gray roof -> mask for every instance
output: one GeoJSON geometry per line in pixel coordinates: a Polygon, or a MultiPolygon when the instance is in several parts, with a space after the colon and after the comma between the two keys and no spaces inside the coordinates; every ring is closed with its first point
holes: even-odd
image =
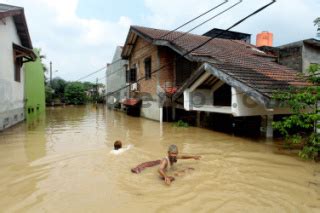
{"type": "Polygon", "coordinates": [[[308,44],[313,46],[320,47],[320,40],[312,38],[308,39],[307,39],[291,43],[286,44],[284,45],[278,46],[278,48],[282,48],[295,47],[301,47],[305,44],[308,44]]]}
{"type": "Polygon", "coordinates": [[[8,5],[0,3],[0,13],[5,12],[13,11],[15,10],[19,10],[23,9],[22,7],[12,6],[13,5],[8,5]]]}

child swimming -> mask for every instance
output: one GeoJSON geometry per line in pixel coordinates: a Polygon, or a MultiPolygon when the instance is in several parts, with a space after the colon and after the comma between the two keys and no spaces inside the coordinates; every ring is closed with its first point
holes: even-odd
{"type": "Polygon", "coordinates": [[[130,144],[126,147],[122,148],[122,142],[119,140],[118,140],[114,142],[114,149],[109,152],[112,154],[117,155],[121,154],[130,149],[134,146],[130,144]]]}

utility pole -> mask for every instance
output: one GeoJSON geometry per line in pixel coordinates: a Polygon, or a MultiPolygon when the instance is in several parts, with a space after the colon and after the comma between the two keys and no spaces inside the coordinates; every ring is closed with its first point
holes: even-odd
{"type": "Polygon", "coordinates": [[[50,85],[52,88],[52,61],[50,61],[50,85]]]}
{"type": "Polygon", "coordinates": [[[98,88],[98,78],[96,78],[96,105],[98,102],[98,95],[99,97],[98,88]]]}
{"type": "Polygon", "coordinates": [[[98,107],[98,95],[99,97],[98,90],[98,78],[96,78],[95,94],[95,102],[96,110],[98,107]]]}

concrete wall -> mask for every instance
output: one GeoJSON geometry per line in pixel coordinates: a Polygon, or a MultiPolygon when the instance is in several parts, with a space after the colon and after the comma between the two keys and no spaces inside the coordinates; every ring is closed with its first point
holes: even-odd
{"type": "Polygon", "coordinates": [[[34,52],[36,53],[37,57],[36,61],[34,62],[30,62],[26,63],[25,68],[25,85],[26,107],[26,115],[27,120],[31,117],[36,117],[40,115],[41,113],[45,111],[45,89],[44,76],[44,72],[40,57],[39,56],[39,50],[35,49],[34,52]]]}
{"type": "MultiPolygon", "coordinates": [[[[122,47],[117,47],[111,65],[107,66],[106,79],[106,93],[113,92],[125,87],[126,85],[126,70],[125,65],[129,63],[128,62],[127,60],[122,60],[121,57],[122,47]]],[[[114,106],[114,101],[117,103],[123,99],[127,97],[126,96],[128,92],[128,88],[126,88],[108,97],[107,102],[108,106],[114,106]]]]}
{"type": "Polygon", "coordinates": [[[231,102],[231,107],[225,106],[213,106],[213,94],[212,90],[197,89],[191,93],[189,89],[184,91],[184,109],[188,111],[198,111],[218,113],[227,114],[231,114],[235,117],[254,116],[274,115],[279,114],[288,114],[291,112],[287,109],[281,108],[267,109],[242,92],[235,89],[236,88],[231,88],[232,95],[231,102]]]}
{"type": "Polygon", "coordinates": [[[308,44],[305,44],[303,48],[303,53],[302,51],[303,59],[303,64],[302,66],[303,72],[306,72],[310,65],[310,64],[314,63],[316,64],[320,64],[320,47],[315,47],[308,44]]]}
{"type": "Polygon", "coordinates": [[[283,65],[298,71],[301,72],[302,72],[303,68],[303,60],[302,56],[303,48],[300,46],[287,46],[289,47],[284,47],[280,49],[279,54],[279,64],[283,65]]]}
{"type": "Polygon", "coordinates": [[[21,82],[16,82],[14,79],[14,66],[13,49],[12,44],[13,42],[21,46],[21,42],[17,34],[17,31],[13,19],[10,17],[4,19],[4,23],[0,21],[0,33],[1,37],[0,42],[0,51],[1,55],[0,60],[0,131],[15,124],[25,119],[24,110],[24,71],[24,66],[21,70],[21,82]]]}
{"type": "Polygon", "coordinates": [[[143,103],[141,109],[141,116],[152,120],[159,121],[160,121],[160,107],[159,100],[157,96],[153,96],[152,99],[153,100],[143,101],[143,103]]]}
{"type": "Polygon", "coordinates": [[[232,112],[233,116],[237,117],[246,116],[267,115],[285,114],[289,114],[291,112],[287,109],[281,108],[267,109],[263,106],[254,101],[253,99],[242,92],[237,90],[234,88],[232,88],[232,112]]]}

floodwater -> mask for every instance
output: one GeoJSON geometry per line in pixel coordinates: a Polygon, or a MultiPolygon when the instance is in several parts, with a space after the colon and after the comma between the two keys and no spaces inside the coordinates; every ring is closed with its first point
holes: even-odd
{"type": "Polygon", "coordinates": [[[0,134],[0,212],[7,212],[165,212],[316,212],[320,212],[320,164],[303,161],[293,155],[285,155],[271,142],[246,139],[199,128],[177,128],[166,122],[161,128],[159,123],[145,119],[129,117],[122,113],[110,111],[102,107],[86,106],[48,109],[45,117],[26,123],[18,125],[0,134]],[[174,143],[178,145],[181,153],[202,155],[202,160],[180,160],[175,166],[174,171],[192,166],[195,170],[178,177],[169,187],[160,180],[156,168],[150,168],[137,175],[130,172],[130,168],[142,162],[163,158],[166,154],[167,146],[174,143]],[[132,148],[118,155],[111,154],[113,143],[117,139],[122,140],[125,145],[132,145],[132,148]]]}

